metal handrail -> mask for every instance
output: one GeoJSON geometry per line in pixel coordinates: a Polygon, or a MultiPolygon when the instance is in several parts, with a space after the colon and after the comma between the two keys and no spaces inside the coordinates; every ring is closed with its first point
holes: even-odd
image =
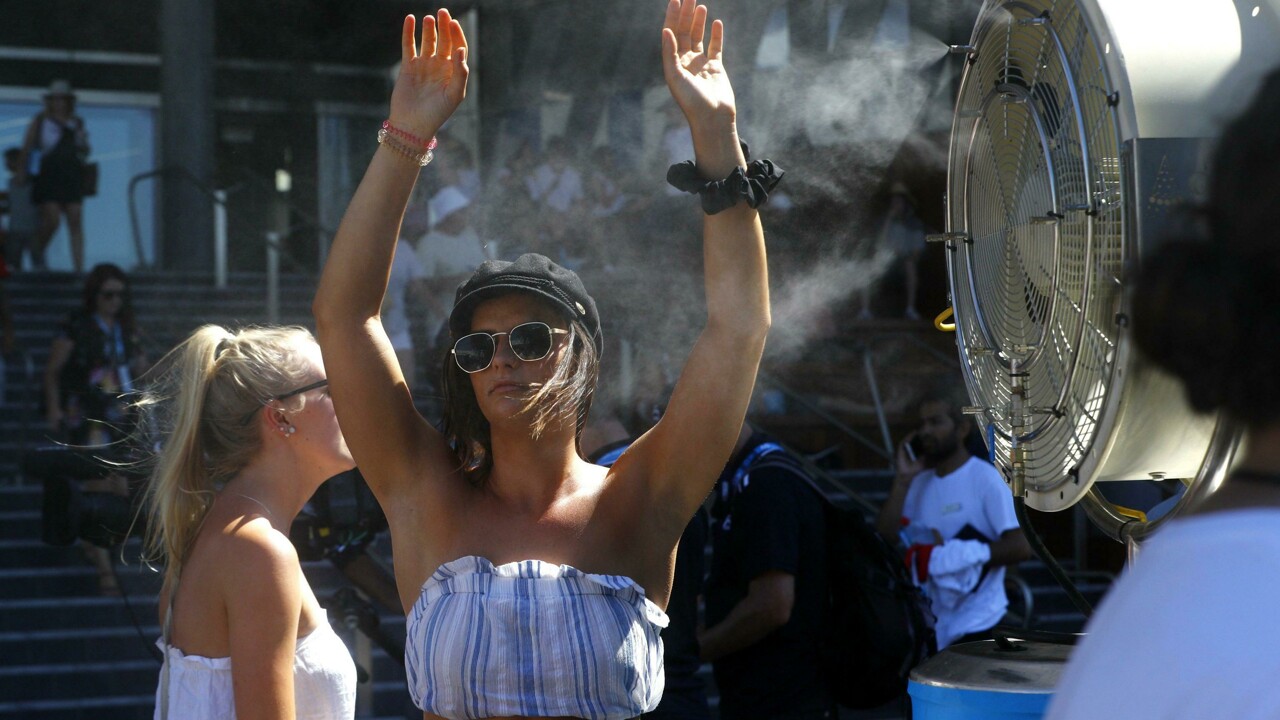
{"type": "Polygon", "coordinates": [[[760,380],[780,391],[791,401],[795,401],[818,417],[849,437],[886,460],[891,459],[891,455],[881,447],[861,433],[845,424],[837,418],[782,382],[775,376],[761,369],[759,373],[760,380]]]}
{"type": "MultiPolygon", "coordinates": [[[[227,190],[217,191],[205,183],[184,166],[176,165],[167,165],[133,176],[130,180],[127,191],[130,220],[137,265],[141,269],[150,269],[142,245],[142,238],[136,203],[136,189],[140,182],[162,176],[175,176],[184,180],[203,194],[214,204],[226,208],[228,195],[243,188],[249,182],[264,184],[265,180],[245,171],[246,179],[227,190]]],[[[264,234],[263,243],[274,250],[296,271],[313,279],[318,276],[317,272],[285,250],[281,244],[264,234]]],[[[293,226],[287,229],[287,233],[304,229],[314,229],[331,237],[333,232],[321,224],[320,220],[295,204],[286,202],[289,211],[305,220],[306,224],[293,226]]]]}
{"type": "MultiPolygon", "coordinates": [[[[777,376],[762,369],[759,373],[759,380],[783,393],[789,402],[796,403],[846,436],[874,453],[889,463],[891,473],[894,460],[894,450],[887,418],[880,396],[874,367],[873,352],[876,342],[890,336],[896,340],[903,340],[923,350],[946,366],[959,369],[959,358],[946,355],[931,346],[912,333],[889,331],[867,342],[858,342],[857,347],[863,352],[863,371],[870,388],[878,422],[883,446],[851,427],[782,381],[777,376]]],[[[803,454],[797,452],[807,470],[843,492],[855,503],[870,513],[878,513],[879,507],[845,482],[819,467],[803,454]]]]}
{"type": "Polygon", "coordinates": [[[892,464],[894,452],[890,431],[879,393],[872,355],[876,343],[888,337],[898,340],[903,340],[923,350],[946,366],[959,369],[959,358],[946,355],[931,346],[912,333],[890,331],[865,342],[859,342],[856,347],[863,352],[863,371],[869,385],[883,442],[882,446],[846,424],[795,390],[779,380],[776,376],[763,370],[759,371],[760,379],[781,392],[790,400],[794,401],[819,418],[892,464]]]}

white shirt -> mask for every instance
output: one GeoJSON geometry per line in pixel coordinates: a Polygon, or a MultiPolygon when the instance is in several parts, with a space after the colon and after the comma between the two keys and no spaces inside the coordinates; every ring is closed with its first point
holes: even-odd
{"type": "MultiPolygon", "coordinates": [[[[491,258],[475,230],[468,226],[459,234],[453,235],[434,230],[427,233],[418,241],[416,253],[424,277],[439,278],[460,275],[469,275],[484,261],[491,258]]],[[[436,295],[438,310],[429,308],[427,322],[432,337],[446,320],[448,311],[452,306],[454,298],[454,289],[440,289],[436,295]]]]}
{"type": "Polygon", "coordinates": [[[65,125],[60,124],[50,116],[46,114],[39,128],[37,137],[38,147],[41,152],[47,152],[53,149],[61,139],[65,129],[66,131],[84,135],[86,137],[77,137],[77,145],[84,145],[87,140],[87,134],[83,130],[83,125],[78,116],[72,116],[65,125]]]}
{"type": "Polygon", "coordinates": [[[558,212],[564,213],[569,211],[575,203],[583,199],[585,194],[581,174],[576,170],[567,166],[561,173],[557,182],[545,198],[547,206],[558,212]]]}
{"type": "MultiPolygon", "coordinates": [[[[912,522],[904,531],[915,542],[931,543],[934,529],[944,541],[956,538],[994,542],[1005,532],[1019,527],[1013,507],[1012,495],[994,466],[971,456],[966,462],[950,474],[939,477],[934,470],[928,470],[916,476],[909,489],[903,507],[903,516],[912,522]]],[[[998,623],[1005,613],[1008,604],[1004,588],[1005,567],[991,567],[977,589],[953,608],[932,607],[937,618],[935,629],[939,649],[968,633],[986,630],[998,623]]]]}
{"type": "Polygon", "coordinates": [[[397,244],[381,311],[381,318],[384,329],[391,341],[393,348],[397,350],[412,350],[412,341],[409,322],[406,312],[407,294],[411,283],[427,276],[413,247],[402,238],[397,244]]]}
{"type": "Polygon", "coordinates": [[[476,231],[468,226],[459,234],[453,235],[434,230],[427,233],[418,241],[416,252],[421,271],[425,274],[419,277],[444,277],[461,274],[470,274],[484,260],[489,259],[476,231]]]}
{"type": "MultiPolygon", "coordinates": [[[[294,665],[295,720],[351,720],[355,714],[357,676],[355,665],[343,641],[335,633],[325,618],[311,633],[297,640],[294,665]]],[[[157,686],[154,720],[236,720],[236,712],[230,657],[214,658],[186,654],[160,640],[156,642],[169,661],[168,689],[168,719],[161,716],[163,686],[157,686]]]]}
{"type": "Polygon", "coordinates": [[[1207,514],[1174,520],[1146,544],[1136,561],[1114,585],[1086,626],[1087,635],[1074,651],[1045,716],[1050,720],[1089,719],[1112,717],[1177,719],[1226,718],[1241,720],[1280,719],[1280,622],[1277,618],[1277,601],[1280,596],[1280,509],[1260,508],[1207,514]]]}

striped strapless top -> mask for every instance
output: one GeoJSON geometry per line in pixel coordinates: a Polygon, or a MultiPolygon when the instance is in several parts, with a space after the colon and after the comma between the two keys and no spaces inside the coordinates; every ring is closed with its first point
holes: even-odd
{"type": "Polygon", "coordinates": [[[427,580],[407,620],[406,665],[410,693],[419,709],[449,718],[482,718],[498,716],[566,716],[609,720],[635,717],[656,707],[664,689],[663,647],[659,632],[669,623],[666,614],[646,597],[642,587],[626,576],[589,574],[572,567],[531,560],[498,565],[478,556],[466,556],[444,564],[427,580]]]}

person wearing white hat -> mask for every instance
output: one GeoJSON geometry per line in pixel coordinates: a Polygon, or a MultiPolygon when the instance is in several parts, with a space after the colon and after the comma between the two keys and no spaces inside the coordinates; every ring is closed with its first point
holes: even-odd
{"type": "Polygon", "coordinates": [[[75,98],[68,80],[54,80],[44,98],[45,108],[34,117],[25,135],[18,171],[18,184],[25,185],[30,178],[32,201],[38,209],[39,219],[33,251],[34,265],[37,270],[46,269],[45,251],[65,214],[70,239],[74,272],[81,273],[84,266],[84,236],[82,216],[82,204],[86,189],[84,185],[85,160],[90,151],[84,120],[75,113],[75,98]]]}
{"type": "Polygon", "coordinates": [[[452,308],[454,291],[481,262],[494,258],[471,223],[470,201],[458,186],[448,185],[441,189],[429,200],[430,228],[417,242],[417,257],[423,273],[425,289],[422,294],[426,307],[426,325],[429,346],[434,344],[452,308]]]}

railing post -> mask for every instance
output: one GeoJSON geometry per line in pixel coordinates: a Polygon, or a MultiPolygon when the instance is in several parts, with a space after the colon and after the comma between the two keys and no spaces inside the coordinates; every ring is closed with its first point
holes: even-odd
{"type": "Polygon", "coordinates": [[[884,445],[885,451],[889,460],[889,467],[894,467],[896,454],[889,426],[879,392],[877,380],[875,373],[871,347],[867,346],[864,350],[863,358],[864,370],[872,398],[884,445]]]}
{"type": "Polygon", "coordinates": [[[628,338],[621,338],[619,345],[619,394],[621,402],[620,407],[634,407],[635,378],[632,354],[632,344],[628,338]]]}
{"type": "Polygon", "coordinates": [[[214,239],[215,261],[215,286],[219,289],[225,289],[227,285],[228,259],[227,234],[227,217],[226,204],[227,194],[225,190],[215,190],[213,194],[214,198],[214,239]]]}
{"type": "Polygon", "coordinates": [[[279,275],[280,253],[279,243],[281,237],[280,233],[274,231],[266,233],[266,242],[267,306],[267,312],[268,324],[279,324],[279,275]]]}
{"type": "Polygon", "coordinates": [[[373,674],[375,667],[372,650],[372,643],[367,633],[354,631],[355,658],[359,667],[368,669],[370,676],[370,682],[360,683],[357,687],[356,709],[359,716],[370,717],[374,715],[374,704],[375,686],[373,674]]]}

